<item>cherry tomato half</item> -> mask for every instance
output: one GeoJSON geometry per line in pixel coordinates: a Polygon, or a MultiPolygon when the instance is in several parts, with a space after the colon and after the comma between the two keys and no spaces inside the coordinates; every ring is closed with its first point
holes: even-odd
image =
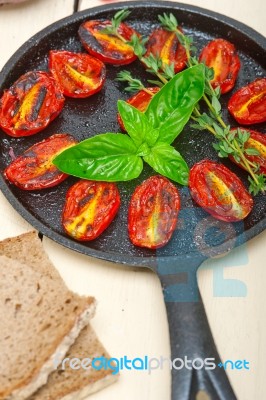
{"type": "MultiPolygon", "coordinates": [[[[128,99],[126,102],[133,106],[142,112],[145,112],[153,96],[153,94],[155,94],[161,89],[158,87],[149,87],[151,88],[147,88],[147,90],[152,93],[149,93],[143,90],[140,91],[136,94],[128,99]]],[[[121,128],[121,129],[125,131],[125,128],[121,117],[119,113],[118,115],[118,122],[121,128]]]]}
{"type": "Polygon", "coordinates": [[[52,74],[60,86],[65,96],[77,98],[83,98],[88,97],[100,91],[105,81],[106,73],[105,65],[99,60],[85,53],[75,53],[67,51],[50,51],[49,58],[49,67],[52,74]]]}
{"type": "MultiPolygon", "coordinates": [[[[124,65],[129,64],[134,61],[137,57],[132,49],[132,47],[119,38],[111,34],[102,32],[105,29],[111,25],[111,21],[90,20],[83,23],[80,27],[78,32],[81,41],[84,47],[90,54],[107,63],[119,65],[124,65]]],[[[136,31],[124,23],[119,23],[118,32],[126,41],[130,41],[133,34],[139,35],[136,31]]]]}
{"type": "Polygon", "coordinates": [[[185,49],[180,43],[175,33],[173,32],[167,31],[162,28],[159,28],[152,32],[146,45],[147,51],[145,57],[151,54],[161,59],[163,63],[167,65],[174,64],[174,69],[175,73],[176,73],[182,70],[186,67],[187,57],[185,49]]]}
{"type": "Polygon", "coordinates": [[[18,79],[9,89],[5,91],[0,101],[0,127],[9,135],[14,137],[29,136],[34,134],[44,129],[62,110],[64,103],[64,97],[58,84],[50,74],[40,71],[30,71],[18,79]]]}
{"type": "Polygon", "coordinates": [[[238,74],[241,64],[234,45],[226,40],[222,39],[216,39],[208,43],[203,49],[199,57],[199,61],[205,63],[209,68],[213,68],[214,72],[214,77],[211,81],[212,86],[215,88],[219,86],[222,94],[226,93],[234,87],[238,74]]]}
{"type": "MultiPolygon", "coordinates": [[[[252,130],[242,129],[240,127],[239,129],[249,132],[250,136],[248,140],[246,142],[244,146],[245,150],[250,149],[255,150],[260,153],[257,155],[252,155],[245,153],[245,157],[250,161],[258,165],[259,169],[258,168],[258,172],[262,174],[266,174],[266,134],[263,134],[259,132],[252,130]]],[[[246,170],[245,166],[241,163],[236,162],[236,160],[231,156],[228,157],[235,163],[242,168],[246,170]]],[[[237,128],[233,129],[231,130],[233,131],[239,128],[237,128]]]]}
{"type": "Polygon", "coordinates": [[[81,241],[89,241],[98,237],[110,224],[116,215],[120,206],[120,196],[117,186],[113,183],[84,180],[80,180],[68,190],[62,219],[63,226],[66,233],[75,239],[81,241]]]}
{"type": "Polygon", "coordinates": [[[266,78],[262,78],[254,81],[247,85],[248,86],[243,87],[233,94],[229,101],[228,106],[229,111],[239,124],[247,125],[264,122],[266,121],[266,78]]]}
{"type": "Polygon", "coordinates": [[[132,196],[129,207],[128,224],[129,237],[132,243],[137,246],[155,249],[164,246],[170,239],[176,226],[178,215],[180,208],[180,197],[177,189],[167,178],[160,176],[152,176],[136,188],[132,196]]]}
{"type": "Polygon", "coordinates": [[[253,200],[243,184],[236,175],[223,165],[209,160],[203,160],[192,167],[189,178],[189,185],[191,196],[197,204],[217,219],[228,222],[233,222],[242,220],[251,212],[253,205],[253,200]]]}
{"type": "Polygon", "coordinates": [[[9,181],[18,187],[25,190],[38,190],[56,186],[68,177],[68,175],[58,170],[56,166],[52,162],[54,157],[64,150],[76,144],[76,140],[69,134],[56,134],[36,144],[35,144],[26,150],[22,155],[18,157],[5,169],[4,174],[9,181]]]}

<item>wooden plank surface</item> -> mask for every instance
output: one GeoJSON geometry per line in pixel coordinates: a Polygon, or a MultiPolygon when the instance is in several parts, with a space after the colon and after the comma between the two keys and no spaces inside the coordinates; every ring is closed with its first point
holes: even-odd
{"type": "MultiPolygon", "coordinates": [[[[134,358],[147,355],[151,357],[169,357],[170,351],[166,315],[159,281],[154,274],[146,270],[140,271],[94,259],[72,252],[46,238],[44,243],[50,257],[70,287],[80,293],[95,295],[98,300],[98,309],[93,324],[104,344],[114,357],[126,356],[134,358]]],[[[229,371],[230,378],[239,400],[265,400],[264,381],[266,371],[264,356],[266,349],[266,315],[264,310],[266,273],[264,262],[266,232],[226,257],[208,261],[199,271],[199,283],[209,319],[219,350],[224,359],[241,359],[245,358],[251,362],[251,371],[229,371]],[[217,282],[224,283],[228,289],[228,282],[237,286],[237,281],[243,282],[247,290],[246,296],[232,297],[217,293],[217,282]]],[[[56,20],[72,13],[74,0],[32,0],[19,5],[0,7],[0,22],[2,37],[0,44],[0,69],[17,48],[35,33],[56,20]]],[[[89,397],[94,400],[137,400],[170,400],[170,372],[165,369],[150,374],[140,371],[124,371],[117,383],[103,391],[89,397]]],[[[217,3],[212,0],[181,1],[182,2],[208,8],[244,22],[265,35],[265,0],[242,1],[226,0],[217,3]]],[[[13,209],[1,193],[0,198],[0,238],[16,235],[32,228],[13,209]]],[[[79,0],[79,10],[106,3],[100,0],[79,0]]]]}
{"type": "Polygon", "coordinates": [[[0,46],[1,50],[0,65],[0,70],[11,55],[27,40],[36,33],[50,24],[73,13],[73,8],[74,0],[31,0],[15,5],[11,4],[0,6],[0,25],[2,34],[0,46]]]}

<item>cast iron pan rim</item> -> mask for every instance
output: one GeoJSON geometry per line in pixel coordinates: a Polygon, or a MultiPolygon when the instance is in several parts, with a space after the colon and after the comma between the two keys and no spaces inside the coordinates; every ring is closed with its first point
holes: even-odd
{"type": "MultiPolygon", "coordinates": [[[[4,66],[1,72],[1,77],[5,79],[8,72],[19,60],[22,55],[31,48],[33,43],[37,46],[40,41],[46,36],[56,31],[59,26],[71,24],[75,21],[81,21],[85,18],[92,17],[102,11],[106,11],[110,10],[115,11],[124,8],[134,8],[139,6],[147,8],[162,7],[183,11],[210,17],[226,24],[252,37],[262,48],[266,49],[266,41],[263,36],[251,28],[242,23],[224,15],[201,8],[180,3],[166,1],[150,2],[145,2],[133,1],[131,2],[122,2],[118,4],[111,4],[95,7],[87,10],[81,11],[60,20],[50,25],[36,34],[20,47],[4,66]]],[[[179,256],[165,256],[161,257],[151,253],[151,255],[143,257],[139,256],[131,256],[92,249],[59,234],[34,217],[17,199],[7,185],[2,175],[0,175],[0,186],[3,193],[10,203],[18,213],[36,229],[49,238],[66,247],[86,255],[107,261],[125,264],[135,266],[155,267],[158,262],[171,262],[205,258],[195,253],[183,254],[179,256]]],[[[266,216],[248,230],[238,235],[242,244],[262,232],[266,226],[266,216]]],[[[234,247],[234,239],[230,239],[223,243],[223,251],[230,250],[234,247]]]]}
{"type": "Polygon", "coordinates": [[[106,5],[104,5],[77,12],[69,16],[59,20],[51,24],[33,36],[19,48],[16,52],[7,62],[2,69],[1,74],[4,78],[7,73],[23,54],[30,49],[33,42],[37,46],[40,40],[41,40],[46,36],[54,32],[58,29],[58,26],[65,25],[65,26],[76,21],[82,20],[87,17],[91,17],[100,12],[111,10],[116,11],[125,8],[133,9],[139,6],[147,8],[151,8],[160,6],[161,7],[199,14],[203,16],[210,17],[218,21],[226,24],[252,37],[260,46],[266,50],[266,38],[262,35],[252,28],[232,18],[226,16],[200,7],[188,5],[182,3],[167,1],[145,2],[139,1],[130,1],[128,2],[113,3],[106,5]]]}

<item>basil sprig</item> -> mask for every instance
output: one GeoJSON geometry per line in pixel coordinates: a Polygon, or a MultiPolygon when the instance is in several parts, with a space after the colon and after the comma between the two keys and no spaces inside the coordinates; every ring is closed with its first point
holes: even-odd
{"type": "Polygon", "coordinates": [[[195,106],[202,96],[204,91],[205,78],[203,65],[199,64],[177,74],[154,96],[145,113],[141,112],[129,104],[121,100],[118,101],[118,109],[128,134],[114,133],[100,134],[85,140],[59,154],[52,162],[62,171],[80,178],[112,182],[117,181],[127,181],[138,177],[143,170],[143,160],[149,164],[155,171],[183,185],[187,185],[189,169],[184,159],[180,154],[171,144],[180,133],[188,121],[195,106]]]}

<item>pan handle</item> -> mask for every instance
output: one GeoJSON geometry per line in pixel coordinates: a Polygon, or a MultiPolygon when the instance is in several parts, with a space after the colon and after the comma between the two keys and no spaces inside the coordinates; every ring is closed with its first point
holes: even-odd
{"type": "Polygon", "coordinates": [[[162,285],[165,301],[168,319],[170,335],[171,355],[172,362],[175,360],[172,370],[172,400],[196,400],[200,399],[213,400],[236,400],[236,397],[231,387],[227,376],[222,366],[220,358],[213,339],[202,300],[199,291],[197,281],[197,270],[202,260],[189,260],[189,265],[179,265],[174,267],[165,265],[157,271],[162,285]]]}

